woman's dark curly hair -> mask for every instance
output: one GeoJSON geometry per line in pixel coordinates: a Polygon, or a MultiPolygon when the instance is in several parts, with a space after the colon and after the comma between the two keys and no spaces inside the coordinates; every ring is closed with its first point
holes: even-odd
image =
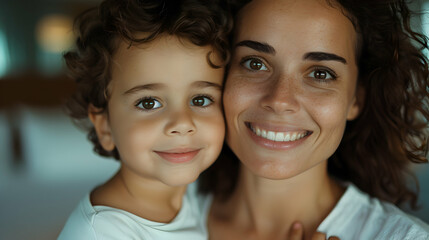
{"type": "MultiPolygon", "coordinates": [[[[428,60],[421,51],[428,48],[427,37],[412,30],[410,26],[410,11],[404,0],[364,0],[360,1],[350,0],[325,0],[333,7],[339,8],[353,23],[358,34],[358,49],[357,54],[359,74],[357,84],[365,90],[364,105],[358,118],[347,123],[345,134],[339,147],[328,161],[328,170],[331,176],[341,180],[351,182],[372,196],[389,201],[397,205],[407,202],[415,209],[417,200],[418,182],[408,167],[409,163],[427,163],[429,106],[429,83],[428,60]],[[413,180],[416,186],[410,186],[409,180],[413,180]]],[[[200,179],[200,190],[204,192],[213,192],[218,196],[225,198],[234,190],[238,177],[239,161],[226,145],[219,159],[200,179]]]]}
{"type": "MultiPolygon", "coordinates": [[[[84,12],[76,18],[75,25],[78,36],[76,43],[78,49],[66,53],[64,56],[71,78],[77,82],[77,90],[67,103],[66,107],[69,114],[78,124],[89,129],[88,138],[94,145],[94,151],[103,156],[112,156],[119,160],[119,154],[117,150],[109,151],[104,150],[98,140],[94,127],[87,125],[88,113],[88,108],[90,104],[101,110],[100,113],[107,111],[108,99],[106,92],[107,87],[111,79],[111,71],[112,59],[121,41],[125,41],[129,46],[147,43],[152,41],[163,34],[173,35],[199,46],[212,46],[214,50],[226,64],[229,58],[229,42],[228,37],[233,24],[231,18],[226,8],[228,6],[220,0],[104,0],[99,7],[90,9],[84,12]],[[145,33],[146,37],[138,38],[138,33],[145,33]]],[[[207,56],[208,64],[215,68],[219,67],[210,62],[210,52],[207,56]]]]}

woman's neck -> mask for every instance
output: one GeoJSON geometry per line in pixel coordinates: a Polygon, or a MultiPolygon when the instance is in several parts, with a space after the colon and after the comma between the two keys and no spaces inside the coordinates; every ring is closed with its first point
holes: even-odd
{"type": "Polygon", "coordinates": [[[240,176],[236,190],[231,197],[226,203],[215,203],[214,207],[221,209],[220,214],[227,214],[222,218],[227,219],[237,225],[236,227],[255,231],[253,234],[264,236],[278,236],[287,234],[293,222],[300,221],[304,226],[305,236],[309,237],[312,233],[316,231],[318,226],[333,208],[343,193],[343,189],[328,176],[326,168],[326,163],[322,163],[317,166],[289,179],[281,180],[274,180],[258,177],[243,166],[241,168],[240,176]]]}

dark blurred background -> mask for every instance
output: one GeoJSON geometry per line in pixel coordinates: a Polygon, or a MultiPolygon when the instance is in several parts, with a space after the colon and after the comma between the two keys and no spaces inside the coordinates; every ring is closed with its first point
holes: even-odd
{"type": "Polygon", "coordinates": [[[65,114],[62,105],[74,90],[74,83],[66,77],[62,54],[73,46],[75,37],[72,30],[73,20],[76,15],[87,8],[97,5],[101,1],[95,0],[0,0],[0,240],[33,239],[37,240],[56,239],[68,216],[79,200],[95,186],[107,180],[118,167],[118,163],[112,160],[99,157],[92,152],[92,147],[86,139],[86,134],[75,126],[65,114]]]}
{"type": "MultiPolygon", "coordinates": [[[[83,10],[98,4],[101,0],[0,0],[0,240],[29,239],[56,239],[68,216],[80,199],[95,186],[107,180],[118,168],[118,163],[112,160],[99,157],[94,154],[84,132],[77,128],[65,114],[62,105],[66,98],[74,91],[74,83],[66,77],[62,53],[73,47],[74,39],[72,28],[74,17],[83,10]]],[[[429,164],[412,166],[420,181],[421,189],[420,210],[412,213],[429,223],[429,164]]],[[[429,34],[429,11],[429,0],[421,0],[413,2],[413,9],[422,14],[413,18],[413,27],[418,31],[429,34]]]]}

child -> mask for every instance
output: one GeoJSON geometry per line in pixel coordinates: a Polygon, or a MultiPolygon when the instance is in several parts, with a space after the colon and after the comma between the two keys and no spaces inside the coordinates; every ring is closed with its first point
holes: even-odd
{"type": "Polygon", "coordinates": [[[77,91],[67,106],[72,118],[79,120],[89,119],[92,123],[88,137],[94,144],[95,151],[101,155],[114,157],[121,162],[120,170],[108,181],[96,188],[83,199],[71,215],[58,239],[207,239],[205,220],[209,205],[207,200],[197,195],[193,184],[187,189],[186,185],[196,180],[200,173],[213,163],[221,149],[225,133],[221,102],[224,67],[229,57],[227,37],[231,24],[228,16],[215,1],[198,0],[106,0],[97,8],[85,12],[77,18],[79,33],[76,51],[65,54],[65,59],[72,76],[77,81],[77,91]]]}

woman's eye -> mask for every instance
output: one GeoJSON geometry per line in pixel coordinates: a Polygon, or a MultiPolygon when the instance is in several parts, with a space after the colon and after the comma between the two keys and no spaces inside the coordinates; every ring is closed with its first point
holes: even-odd
{"type": "Polygon", "coordinates": [[[330,72],[330,71],[322,69],[317,69],[313,71],[309,74],[309,77],[322,81],[331,80],[335,80],[337,78],[335,74],[330,72]]]}
{"type": "Polygon", "coordinates": [[[156,109],[162,107],[162,104],[157,100],[153,98],[147,98],[140,100],[136,105],[136,107],[146,110],[151,110],[156,109]]]}
{"type": "Polygon", "coordinates": [[[209,98],[205,96],[198,96],[196,97],[195,97],[191,99],[191,103],[190,103],[192,106],[205,107],[210,105],[213,101],[209,98]]]}
{"type": "Polygon", "coordinates": [[[252,71],[267,71],[268,69],[264,63],[260,59],[256,58],[249,58],[251,59],[244,60],[241,64],[246,68],[252,71]]]}

